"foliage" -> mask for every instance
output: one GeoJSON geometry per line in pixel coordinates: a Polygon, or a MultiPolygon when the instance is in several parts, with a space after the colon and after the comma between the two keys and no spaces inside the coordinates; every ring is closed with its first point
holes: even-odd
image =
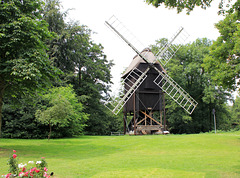
{"type": "MultiPolygon", "coordinates": [[[[47,163],[44,157],[41,158],[41,161],[36,161],[36,167],[29,167],[31,168],[27,169],[27,164],[21,164],[23,163],[18,164],[17,156],[18,155],[14,154],[9,157],[8,164],[10,168],[9,169],[9,173],[6,175],[1,176],[6,178],[17,177],[24,177],[37,178],[41,178],[45,177],[48,178],[51,176],[47,174],[48,169],[47,168],[47,163]]],[[[30,161],[27,163],[31,164],[34,164],[34,161],[30,161]]],[[[14,153],[17,153],[15,152],[17,151],[13,150],[14,153]]]]}
{"type": "MultiPolygon", "coordinates": [[[[211,78],[204,70],[201,66],[203,62],[204,57],[209,54],[209,48],[212,43],[209,39],[204,38],[202,39],[198,39],[194,42],[182,46],[176,54],[173,59],[171,59],[166,68],[168,74],[198,102],[198,104],[195,110],[192,115],[188,115],[178,104],[166,95],[166,116],[168,123],[169,128],[172,133],[192,133],[207,132],[213,128],[213,123],[212,110],[215,108],[219,120],[223,120],[227,119],[229,115],[226,109],[225,105],[228,95],[221,87],[216,86],[212,83],[211,78]]],[[[162,39],[158,41],[156,45],[152,46],[152,51],[156,51],[168,40],[162,39]]]]}
{"type": "Polygon", "coordinates": [[[6,98],[4,99],[3,112],[3,123],[2,136],[5,138],[23,138],[27,139],[34,138],[46,138],[48,133],[47,131],[46,133],[46,126],[40,123],[35,120],[35,113],[38,108],[36,104],[42,101],[41,97],[37,95],[33,95],[35,96],[27,96],[20,98],[18,98],[18,104],[16,104],[14,100],[11,100],[6,98]]]}
{"type": "Polygon", "coordinates": [[[85,125],[84,126],[84,122],[88,119],[88,115],[83,112],[83,106],[78,100],[75,93],[74,92],[71,85],[67,86],[69,87],[56,87],[49,90],[49,92],[44,95],[43,94],[43,99],[45,99],[48,104],[41,105],[39,110],[36,111],[36,119],[42,123],[48,125],[49,125],[49,134],[48,139],[50,139],[52,126],[57,126],[61,128],[68,128],[71,135],[81,134],[85,125]]]}
{"type": "MultiPolygon", "coordinates": [[[[205,9],[211,6],[212,0],[203,0],[205,1],[199,0],[186,0],[182,1],[174,0],[145,0],[146,2],[147,3],[152,5],[156,7],[158,7],[162,5],[163,4],[168,8],[177,8],[177,11],[178,13],[183,11],[185,9],[187,10],[187,14],[191,14],[190,13],[196,6],[200,6],[203,9],[205,9]]],[[[231,0],[226,3],[224,2],[226,1],[222,0],[219,3],[219,13],[225,13],[225,5],[227,9],[230,5],[231,0]]]]}
{"type": "Polygon", "coordinates": [[[235,11],[229,11],[224,20],[221,21],[216,24],[216,28],[219,30],[220,36],[213,44],[210,49],[210,53],[204,60],[203,66],[206,71],[212,76],[212,79],[217,85],[222,86],[226,89],[231,90],[235,90],[237,86],[236,83],[236,79],[239,79],[240,71],[240,43],[240,15],[239,11],[240,5],[238,1],[235,7],[235,11]]]}
{"type": "Polygon", "coordinates": [[[96,134],[105,134],[110,132],[109,128],[112,121],[112,115],[108,115],[105,108],[100,101],[104,99],[103,95],[109,91],[109,86],[111,78],[110,70],[113,65],[112,61],[108,61],[105,54],[103,52],[103,46],[100,44],[95,44],[91,38],[92,31],[86,25],[81,25],[77,22],[71,21],[67,23],[63,20],[67,16],[67,12],[62,13],[60,4],[58,0],[47,0],[44,10],[44,18],[49,24],[49,30],[54,31],[57,35],[54,39],[47,42],[50,47],[49,55],[53,58],[54,65],[64,72],[64,74],[60,76],[62,80],[62,83],[55,83],[56,86],[68,84],[72,85],[77,95],[85,107],[84,112],[89,113],[89,118],[86,129],[87,133],[96,134]]]}
{"type": "Polygon", "coordinates": [[[238,96],[237,96],[232,107],[232,125],[239,129],[240,129],[240,97],[238,96]]]}
{"type": "Polygon", "coordinates": [[[42,1],[38,0],[25,0],[23,1],[15,0],[9,1],[1,1],[0,8],[1,13],[0,16],[0,56],[1,60],[0,65],[0,129],[1,127],[2,100],[5,95],[9,97],[18,97],[36,90],[45,88],[46,86],[50,85],[50,80],[55,78],[54,77],[58,70],[52,66],[47,54],[45,40],[50,39],[52,36],[47,27],[47,23],[43,20],[41,15],[42,1]]]}
{"type": "MultiPolygon", "coordinates": [[[[23,153],[27,152],[22,161],[26,162],[34,157],[36,159],[44,155],[48,158],[49,169],[54,170],[54,176],[59,178],[70,177],[153,177],[240,177],[239,166],[240,153],[239,150],[240,144],[239,139],[240,135],[240,131],[236,132],[194,134],[190,134],[174,135],[176,134],[162,135],[130,136],[83,136],[76,138],[66,139],[55,139],[50,141],[44,140],[0,139],[1,149],[1,161],[8,158],[8,154],[12,147],[23,153]],[[67,169],[63,169],[67,166],[67,169]]],[[[0,173],[7,170],[5,162],[0,161],[0,173]]]]}

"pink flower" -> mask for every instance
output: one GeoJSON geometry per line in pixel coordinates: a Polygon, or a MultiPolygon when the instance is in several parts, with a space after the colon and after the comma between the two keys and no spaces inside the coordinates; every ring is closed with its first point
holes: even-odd
{"type": "Polygon", "coordinates": [[[40,157],[43,159],[45,159],[45,157],[40,157]]]}
{"type": "Polygon", "coordinates": [[[14,153],[17,153],[15,152],[17,151],[13,150],[14,153]]]}
{"type": "Polygon", "coordinates": [[[13,154],[13,155],[14,160],[17,156],[16,154],[13,154]]]}
{"type": "Polygon", "coordinates": [[[11,174],[12,173],[8,173],[6,176],[6,178],[9,178],[11,174]]]}
{"type": "Polygon", "coordinates": [[[44,166],[44,171],[48,172],[47,171],[49,170],[45,167],[44,166]]]}
{"type": "Polygon", "coordinates": [[[38,169],[34,171],[37,173],[39,173],[41,171],[38,169]]]}

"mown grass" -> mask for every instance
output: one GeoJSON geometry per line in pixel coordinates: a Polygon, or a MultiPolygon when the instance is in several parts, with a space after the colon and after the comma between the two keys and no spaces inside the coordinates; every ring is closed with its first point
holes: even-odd
{"type": "Polygon", "coordinates": [[[53,171],[56,178],[87,177],[195,177],[193,178],[202,177],[240,177],[240,132],[229,132],[231,133],[212,134],[175,135],[126,136],[84,136],[77,138],[68,139],[40,140],[4,139],[0,139],[0,175],[6,173],[8,169],[6,162],[13,149],[16,150],[20,162],[25,163],[31,160],[37,160],[44,156],[49,166],[49,171],[53,171]]]}

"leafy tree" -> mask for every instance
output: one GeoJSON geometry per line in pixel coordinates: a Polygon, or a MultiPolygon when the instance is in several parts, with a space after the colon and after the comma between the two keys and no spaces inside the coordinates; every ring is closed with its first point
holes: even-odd
{"type": "Polygon", "coordinates": [[[42,97],[50,104],[46,105],[45,104],[41,106],[42,109],[37,110],[36,113],[36,117],[38,121],[49,126],[49,134],[48,139],[50,139],[52,128],[52,126],[57,126],[63,129],[64,131],[64,128],[69,130],[71,136],[77,134],[81,134],[85,125],[85,121],[88,119],[88,115],[83,112],[83,106],[78,100],[72,88],[72,86],[67,86],[69,87],[59,87],[50,89],[49,93],[46,94],[42,97]]]}
{"type": "MultiPolygon", "coordinates": [[[[207,9],[206,8],[211,6],[212,0],[186,0],[182,1],[176,0],[145,0],[147,3],[152,5],[156,7],[158,7],[164,4],[166,8],[177,8],[177,13],[182,12],[182,10],[186,9],[188,14],[197,6],[199,6],[203,9],[207,9]]],[[[225,13],[224,6],[229,7],[230,5],[231,0],[226,3],[226,5],[224,0],[221,0],[219,3],[219,9],[220,7],[219,13],[225,13]]]]}
{"type": "Polygon", "coordinates": [[[240,74],[240,17],[240,1],[234,6],[235,10],[229,11],[225,19],[216,24],[216,28],[220,31],[220,37],[215,41],[211,47],[210,53],[204,60],[203,66],[206,71],[212,76],[212,80],[217,84],[224,87],[226,89],[231,90],[235,90],[237,86],[235,82],[239,78],[240,74]]]}
{"type": "Polygon", "coordinates": [[[0,4],[0,42],[0,59],[1,57],[0,66],[0,133],[1,135],[2,112],[3,98],[4,96],[13,97],[19,97],[24,94],[34,92],[38,89],[44,88],[50,84],[50,79],[53,79],[57,71],[51,64],[46,51],[47,47],[44,41],[51,38],[51,34],[48,29],[47,23],[43,20],[41,15],[42,1],[38,0],[26,0],[22,1],[16,0],[3,0],[0,4]]]}
{"type": "Polygon", "coordinates": [[[240,128],[240,97],[238,96],[235,100],[235,101],[232,107],[232,124],[237,125],[238,125],[239,130],[240,128]]]}
{"type": "Polygon", "coordinates": [[[3,112],[3,123],[2,136],[5,138],[20,138],[31,139],[42,138],[46,138],[48,134],[48,132],[46,132],[46,126],[36,121],[35,117],[35,113],[37,109],[38,109],[37,104],[38,103],[42,100],[40,96],[36,95],[32,96],[25,96],[21,98],[18,98],[18,104],[16,105],[15,101],[12,100],[7,98],[4,99],[3,112]]]}
{"type": "MultiPolygon", "coordinates": [[[[48,43],[50,47],[49,55],[53,57],[54,65],[65,73],[61,76],[62,81],[69,84],[72,84],[75,91],[85,106],[85,110],[84,111],[90,114],[89,119],[87,122],[87,132],[97,134],[105,134],[105,132],[109,132],[109,129],[102,129],[105,128],[109,128],[111,122],[107,121],[109,119],[113,117],[108,115],[105,108],[100,101],[104,100],[103,93],[107,93],[109,90],[109,86],[111,78],[110,70],[113,64],[112,61],[108,61],[105,54],[103,52],[103,46],[100,44],[96,44],[92,41],[91,36],[92,32],[87,26],[81,25],[77,22],[71,22],[67,23],[63,21],[67,13],[61,13],[60,10],[61,6],[58,0],[48,0],[44,9],[44,18],[49,24],[49,30],[54,32],[58,35],[48,43]]],[[[64,84],[55,84],[59,86],[64,84]]]]}
{"type": "MultiPolygon", "coordinates": [[[[223,109],[225,104],[227,95],[221,87],[217,87],[212,83],[211,78],[204,70],[201,66],[205,57],[209,52],[209,48],[212,43],[210,40],[203,38],[205,39],[198,39],[194,42],[182,46],[176,54],[173,59],[172,58],[166,67],[169,76],[170,76],[193,97],[198,103],[198,104],[192,115],[188,115],[179,105],[166,95],[166,116],[168,123],[169,129],[174,133],[194,133],[205,132],[211,130],[213,126],[212,110],[214,107],[218,116],[219,120],[224,120],[225,116],[226,110],[223,109]]],[[[166,39],[162,39],[157,41],[157,45],[152,46],[152,51],[158,51],[163,44],[168,41],[166,39]]]]}

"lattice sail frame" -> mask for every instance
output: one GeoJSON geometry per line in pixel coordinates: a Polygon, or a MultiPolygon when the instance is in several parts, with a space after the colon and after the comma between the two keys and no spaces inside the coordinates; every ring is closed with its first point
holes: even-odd
{"type": "Polygon", "coordinates": [[[183,27],[180,27],[176,32],[171,38],[169,41],[169,43],[167,43],[164,45],[162,47],[156,55],[156,60],[162,64],[162,66],[165,66],[169,61],[175,54],[181,46],[180,44],[182,44],[186,41],[189,36],[189,34],[185,31],[183,27]],[[175,44],[173,44],[173,41],[175,41],[175,44]]]}
{"type": "MultiPolygon", "coordinates": [[[[173,41],[178,41],[181,45],[189,36],[182,27],[177,31],[169,41],[169,43],[165,44],[159,51],[156,56],[156,60],[152,63],[145,57],[147,54],[146,52],[143,56],[140,52],[140,49],[144,49],[143,44],[124,26],[122,22],[121,22],[113,15],[109,20],[104,23],[112,30],[124,41],[147,63],[149,64],[149,67],[143,72],[136,68],[129,73],[129,75],[124,79],[127,80],[135,75],[133,72],[137,71],[141,74],[137,76],[135,80],[129,88],[128,90],[124,89],[120,95],[124,96],[118,101],[114,101],[110,98],[105,104],[113,113],[117,115],[118,113],[131,97],[132,95],[147,77],[147,73],[151,67],[155,69],[159,74],[153,82],[158,86],[165,92],[186,111],[190,114],[194,111],[198,103],[182,88],[170,77],[166,74],[157,69],[153,64],[157,61],[161,63],[164,67],[165,66],[181,46],[173,44],[173,41]]],[[[124,81],[125,85],[128,82],[124,81]]]]}
{"type": "Polygon", "coordinates": [[[176,102],[186,111],[190,114],[192,114],[198,103],[181,87],[170,77],[162,72],[161,71],[154,81],[154,83],[158,86],[166,93],[176,102]]]}
{"type": "Polygon", "coordinates": [[[147,73],[150,68],[149,68],[143,72],[140,70],[136,68],[130,72],[124,80],[125,86],[126,84],[129,89],[128,90],[125,88],[121,91],[119,95],[124,97],[120,98],[122,99],[114,98],[110,97],[105,104],[106,107],[110,110],[116,115],[117,115],[122,108],[131,97],[133,94],[137,89],[143,82],[147,77],[147,73]],[[131,79],[133,80],[128,80],[131,79]]]}

